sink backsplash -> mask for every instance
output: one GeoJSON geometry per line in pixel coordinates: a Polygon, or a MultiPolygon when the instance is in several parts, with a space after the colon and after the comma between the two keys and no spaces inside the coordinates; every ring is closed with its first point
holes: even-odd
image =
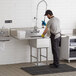
{"type": "Polygon", "coordinates": [[[13,28],[11,30],[11,35],[14,36],[18,36],[18,31],[25,31],[26,32],[25,37],[29,37],[35,35],[41,35],[42,34],[44,29],[42,28],[38,29],[39,32],[35,33],[34,31],[33,33],[33,28],[27,28],[23,29],[13,28]]]}

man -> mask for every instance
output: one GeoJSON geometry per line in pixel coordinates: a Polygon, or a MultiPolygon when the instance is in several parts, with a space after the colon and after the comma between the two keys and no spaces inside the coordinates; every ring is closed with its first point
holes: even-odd
{"type": "Polygon", "coordinates": [[[60,24],[59,19],[53,16],[53,12],[50,10],[46,10],[45,15],[45,17],[46,15],[49,20],[46,25],[46,27],[42,35],[40,36],[44,37],[44,35],[48,32],[46,31],[50,30],[50,35],[52,48],[53,58],[53,64],[50,64],[50,68],[52,66],[56,68],[60,67],[59,66],[59,49],[60,37],[61,39],[60,34],[60,24]]]}

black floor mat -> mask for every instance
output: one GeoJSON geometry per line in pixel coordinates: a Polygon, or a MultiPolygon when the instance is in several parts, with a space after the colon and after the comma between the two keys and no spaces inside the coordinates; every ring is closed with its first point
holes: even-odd
{"type": "Polygon", "coordinates": [[[76,68],[73,67],[66,64],[60,64],[60,67],[58,68],[52,68],[48,66],[50,65],[40,66],[28,67],[22,67],[21,69],[29,73],[29,74],[36,75],[47,74],[60,73],[65,72],[69,72],[76,71],[76,68]]]}

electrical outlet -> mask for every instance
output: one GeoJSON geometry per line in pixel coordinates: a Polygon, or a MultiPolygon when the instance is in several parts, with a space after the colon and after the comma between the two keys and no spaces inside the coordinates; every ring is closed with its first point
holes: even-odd
{"type": "Polygon", "coordinates": [[[5,23],[12,23],[12,20],[5,20],[5,23]]]}

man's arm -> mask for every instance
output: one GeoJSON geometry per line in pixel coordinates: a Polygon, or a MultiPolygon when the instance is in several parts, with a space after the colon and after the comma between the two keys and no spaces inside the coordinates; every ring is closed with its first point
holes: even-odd
{"type": "Polygon", "coordinates": [[[47,32],[48,30],[47,25],[42,35],[40,36],[44,37],[44,36],[47,32]]]}
{"type": "Polygon", "coordinates": [[[48,30],[47,25],[43,33],[44,36],[46,34],[48,30]]]}

